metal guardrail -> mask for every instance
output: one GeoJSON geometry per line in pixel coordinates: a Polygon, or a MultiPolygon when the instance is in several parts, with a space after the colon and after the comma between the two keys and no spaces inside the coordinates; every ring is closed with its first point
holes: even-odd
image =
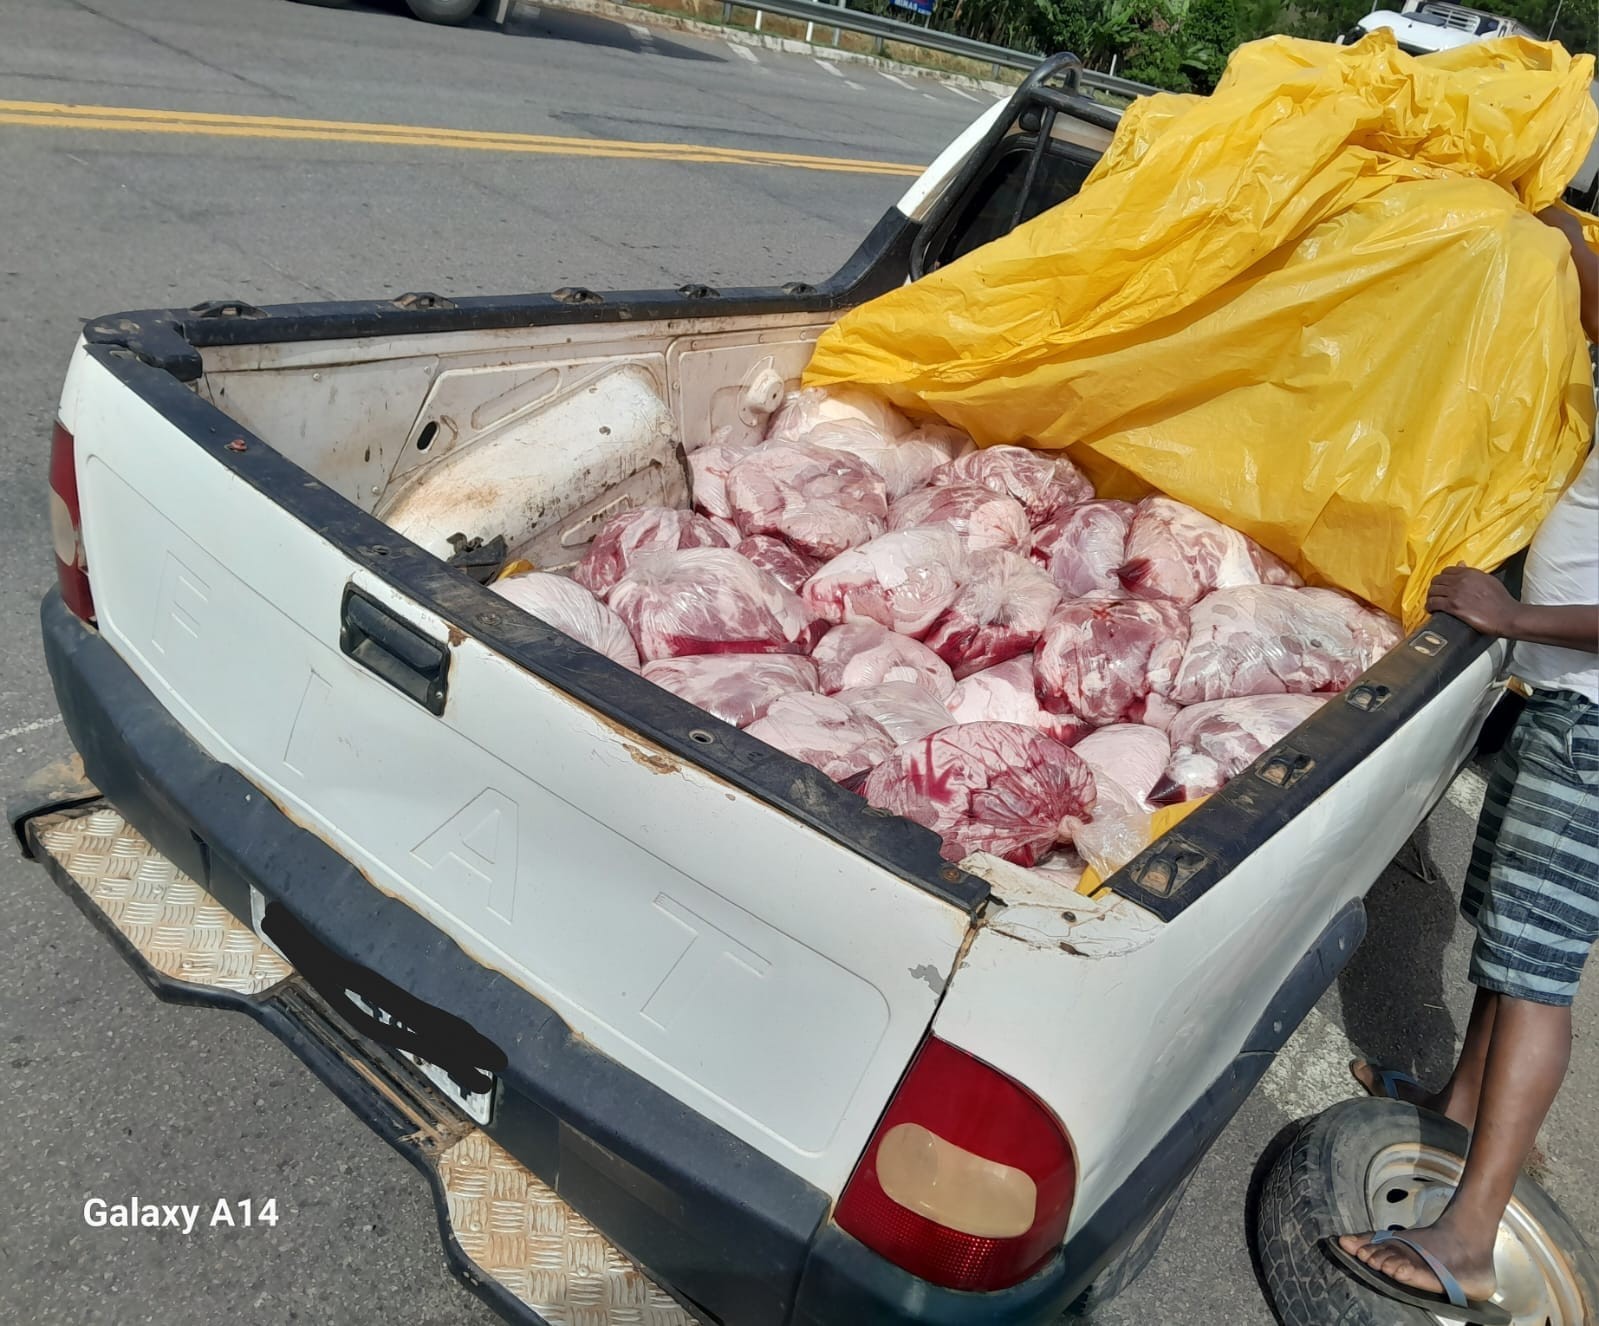
{"type": "Polygon", "coordinates": [[[1081,85],[1086,88],[1103,91],[1130,99],[1160,92],[1159,88],[1133,81],[1084,69],[1080,75],[1081,85]]]}
{"type": "MultiPolygon", "coordinates": [[[[850,31],[992,65],[996,70],[1005,68],[1029,71],[1044,59],[1043,55],[1008,48],[878,15],[813,0],[724,0],[725,13],[739,7],[804,21],[815,26],[850,31]]],[[[1080,75],[1082,87],[1128,97],[1140,96],[1157,90],[1151,86],[1083,69],[1080,75]]]]}
{"type": "Polygon", "coordinates": [[[991,64],[998,67],[1031,70],[1043,57],[873,14],[811,0],[750,0],[749,4],[727,0],[723,9],[747,8],[805,21],[821,26],[847,30],[991,64]]]}

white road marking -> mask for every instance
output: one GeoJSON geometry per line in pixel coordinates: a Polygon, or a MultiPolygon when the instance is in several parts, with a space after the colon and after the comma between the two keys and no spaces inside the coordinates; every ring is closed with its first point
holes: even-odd
{"type": "Polygon", "coordinates": [[[1356,1055],[1344,1032],[1329,1019],[1313,1009],[1261,1079],[1261,1090],[1289,1115],[1297,1119],[1318,1113],[1339,1101],[1358,1094],[1359,1088],[1349,1075],[1348,1064],[1356,1055]]]}
{"type": "Polygon", "coordinates": [[[937,101],[938,99],[935,95],[924,91],[922,94],[927,100],[937,101]]]}
{"type": "Polygon", "coordinates": [[[972,96],[961,89],[952,85],[944,85],[947,90],[967,100],[980,103],[980,99],[972,96]]]}
{"type": "Polygon", "coordinates": [[[903,88],[910,90],[910,85],[902,79],[895,75],[884,70],[878,69],[877,71],[881,76],[903,88]]]}
{"type": "Polygon", "coordinates": [[[60,714],[51,717],[26,723],[0,733],[0,742],[50,727],[62,721],[60,714]]]}
{"type": "Polygon", "coordinates": [[[832,62],[819,58],[815,58],[813,62],[834,76],[842,78],[844,77],[839,69],[832,62]]]}
{"type": "Polygon", "coordinates": [[[859,84],[845,78],[845,86],[855,91],[864,91],[864,88],[859,84]]]}
{"type": "Polygon", "coordinates": [[[1463,768],[1445,792],[1446,799],[1474,819],[1481,813],[1486,793],[1486,781],[1471,768],[1463,768]]]}
{"type": "Polygon", "coordinates": [[[743,45],[731,41],[726,43],[734,54],[752,63],[759,63],[758,59],[750,49],[743,45]]]}
{"type": "Polygon", "coordinates": [[[653,42],[654,34],[644,25],[630,23],[625,25],[629,31],[639,42],[653,42]]]}

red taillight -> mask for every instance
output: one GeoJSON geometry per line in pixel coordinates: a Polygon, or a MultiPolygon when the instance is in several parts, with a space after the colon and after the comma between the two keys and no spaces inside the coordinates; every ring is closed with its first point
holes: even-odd
{"type": "Polygon", "coordinates": [[[64,602],[72,612],[86,622],[94,622],[95,614],[81,536],[81,515],[75,461],[74,438],[58,421],[53,428],[49,479],[51,524],[60,591],[64,602]]]}
{"type": "Polygon", "coordinates": [[[940,1287],[986,1292],[1014,1285],[1038,1269],[1063,1242],[1075,1190],[1076,1166],[1069,1136],[1046,1106],[1019,1084],[973,1057],[937,1039],[928,1038],[897,1091],[837,1205],[834,1218],[844,1230],[898,1266],[940,1287]]]}

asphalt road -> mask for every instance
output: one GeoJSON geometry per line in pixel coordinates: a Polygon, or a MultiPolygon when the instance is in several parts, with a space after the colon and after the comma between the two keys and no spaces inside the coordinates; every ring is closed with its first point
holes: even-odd
{"type": "MultiPolygon", "coordinates": [[[[272,0],[0,0],[0,644],[0,792],[66,748],[37,646],[36,603],[53,579],[44,495],[48,429],[62,370],[80,319],[127,307],[186,305],[227,294],[259,303],[425,289],[451,294],[547,289],[570,283],[623,288],[814,279],[834,269],[909,181],[893,167],[927,162],[981,107],[972,92],[850,64],[830,73],[816,61],[542,8],[510,34],[429,28],[382,9],[323,10],[272,0]],[[374,142],[350,130],[315,139],[199,130],[198,113],[509,132],[562,142],[523,151],[374,142]],[[693,161],[695,145],[886,163],[828,170],[693,161]],[[87,122],[67,104],[174,112],[127,133],[112,114],[87,122]],[[591,155],[597,139],[673,144],[643,159],[591,155]]],[[[241,1019],[159,1005],[38,869],[0,853],[0,1156],[0,1320],[39,1325],[113,1323],[487,1323],[494,1318],[445,1273],[429,1197],[415,1173],[342,1109],[278,1043],[241,1019]],[[85,1198],[166,1200],[277,1199],[278,1225],[202,1236],[86,1229],[80,1215],[85,1198]]],[[[1432,1076],[1447,1066],[1470,999],[1463,977],[1469,939],[1452,910],[1469,840],[1473,787],[1466,782],[1433,815],[1411,869],[1392,868],[1372,893],[1372,937],[1201,1168],[1158,1259],[1136,1287],[1097,1317],[1105,1325],[1268,1326],[1244,1233],[1246,1191],[1260,1155],[1288,1123],[1346,1094],[1348,1044],[1432,1076]]],[[[1599,1063],[1585,1038],[1542,1142],[1546,1183],[1584,1230],[1599,1235],[1599,1137],[1591,1130],[1599,1063]]],[[[1579,1025],[1593,1025],[1593,990],[1579,1002],[1579,1025]]]]}

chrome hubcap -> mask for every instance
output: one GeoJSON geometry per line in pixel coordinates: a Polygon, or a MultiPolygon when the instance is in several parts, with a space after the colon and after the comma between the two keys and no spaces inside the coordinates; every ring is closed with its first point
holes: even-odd
{"type": "MultiPolygon", "coordinates": [[[[1583,1326],[1583,1299],[1573,1267],[1533,1214],[1513,1198],[1499,1227],[1494,1256],[1498,1289],[1493,1300],[1512,1314],[1516,1326],[1583,1326]]],[[[1373,1159],[1367,1173],[1366,1198],[1374,1229],[1404,1230],[1432,1224],[1445,1209],[1461,1176],[1462,1162],[1458,1156],[1416,1142],[1388,1146],[1373,1159]]],[[[1458,1319],[1435,1313],[1434,1320],[1452,1326],[1458,1319]]]]}

